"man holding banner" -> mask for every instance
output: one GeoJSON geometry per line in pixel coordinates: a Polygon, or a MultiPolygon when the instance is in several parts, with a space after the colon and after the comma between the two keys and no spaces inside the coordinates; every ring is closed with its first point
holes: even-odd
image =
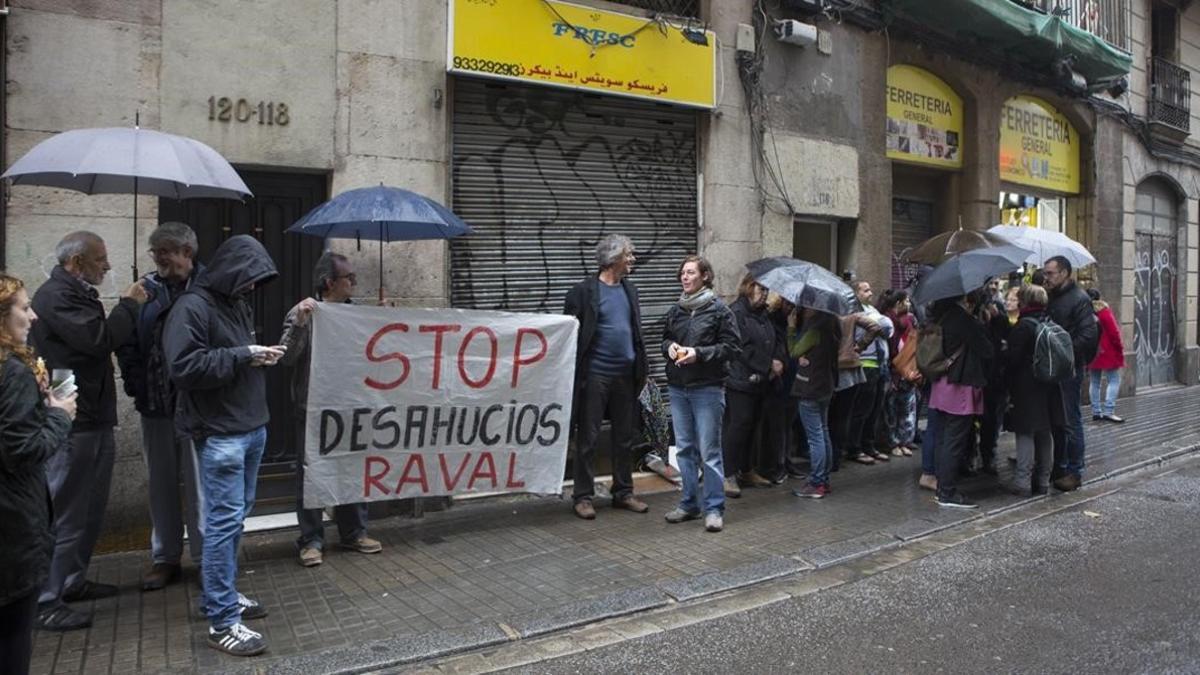
{"type": "Polygon", "coordinates": [[[582,280],[569,291],[565,300],[564,313],[580,320],[573,395],[576,429],[576,453],[574,463],[573,509],[578,518],[595,519],[593,461],[601,424],[606,414],[611,422],[613,479],[612,483],[613,507],[645,514],[649,505],[633,496],[632,465],[633,425],[638,396],[645,382],[647,367],[641,332],[637,289],[627,278],[635,261],[633,244],[626,236],[613,234],[603,237],[597,244],[595,254],[599,272],[582,280]]]}
{"type": "MultiPolygon", "coordinates": [[[[313,272],[315,297],[306,298],[291,309],[286,316],[280,340],[287,349],[280,363],[293,367],[291,389],[301,442],[305,439],[305,418],[309,385],[311,330],[310,317],[318,302],[341,303],[349,304],[356,282],[356,276],[346,256],[327,251],[318,259],[313,272]]],[[[303,452],[297,463],[297,517],[300,528],[300,536],[297,541],[300,564],[306,567],[320,565],[323,561],[324,526],[322,509],[305,509],[303,505],[304,459],[303,452]]],[[[341,504],[334,509],[342,548],[366,554],[379,553],[382,549],[382,544],[366,535],[368,514],[366,503],[341,504]]]]}

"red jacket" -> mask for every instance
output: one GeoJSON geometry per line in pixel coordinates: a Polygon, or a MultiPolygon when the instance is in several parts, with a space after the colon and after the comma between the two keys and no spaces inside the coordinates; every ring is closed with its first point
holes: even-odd
{"type": "Polygon", "coordinates": [[[1099,348],[1096,356],[1088,367],[1092,370],[1111,370],[1123,368],[1125,364],[1123,345],[1119,328],[1112,311],[1106,303],[1096,302],[1097,310],[1096,314],[1100,330],[1099,348]]]}

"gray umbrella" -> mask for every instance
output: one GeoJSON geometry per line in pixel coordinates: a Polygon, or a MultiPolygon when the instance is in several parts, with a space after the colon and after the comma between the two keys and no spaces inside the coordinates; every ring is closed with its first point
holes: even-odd
{"type": "Polygon", "coordinates": [[[814,263],[781,256],[757,260],[747,264],[747,269],[757,282],[795,305],[838,315],[844,315],[851,312],[854,294],[850,287],[832,272],[814,263]]]}
{"type": "MultiPolygon", "coordinates": [[[[12,165],[1,177],[10,179],[14,185],[36,185],[68,189],[90,194],[110,193],[134,195],[134,246],[137,246],[137,194],[149,194],[177,199],[192,198],[224,198],[240,200],[253,195],[227,160],[209,146],[189,138],[136,127],[130,128],[103,128],[71,130],[53,136],[37,145],[12,165]]],[[[133,275],[137,278],[136,255],[133,275]]]]}
{"type": "Polygon", "coordinates": [[[921,279],[914,289],[913,300],[915,304],[923,304],[945,298],[961,296],[981,287],[992,277],[1005,275],[1018,268],[1032,252],[1015,246],[1006,245],[997,247],[967,251],[959,254],[940,264],[921,279]]]}

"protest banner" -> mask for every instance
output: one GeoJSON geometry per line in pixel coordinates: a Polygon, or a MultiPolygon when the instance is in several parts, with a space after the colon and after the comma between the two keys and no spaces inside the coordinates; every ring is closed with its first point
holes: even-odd
{"type": "Polygon", "coordinates": [[[320,303],[313,316],[309,394],[306,415],[304,506],[310,508],[365,501],[498,491],[560,494],[569,433],[578,321],[567,316],[450,309],[399,309],[320,303]]]}

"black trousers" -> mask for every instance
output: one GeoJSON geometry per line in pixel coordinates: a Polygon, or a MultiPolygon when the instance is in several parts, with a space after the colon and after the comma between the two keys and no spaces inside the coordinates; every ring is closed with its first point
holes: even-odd
{"type": "Polygon", "coordinates": [[[879,368],[863,368],[867,381],[856,386],[857,392],[849,422],[849,435],[845,450],[847,456],[853,456],[863,452],[875,452],[875,432],[877,419],[884,399],[884,382],[879,368]]]}
{"type": "Polygon", "coordinates": [[[829,414],[830,435],[834,446],[833,457],[833,464],[835,468],[839,466],[841,456],[848,453],[853,444],[858,441],[852,439],[851,428],[851,420],[858,396],[862,390],[862,385],[860,384],[836,392],[832,399],[829,414]]]}
{"type": "MultiPolygon", "coordinates": [[[[32,647],[32,635],[37,608],[38,591],[34,590],[24,597],[0,607],[0,673],[18,675],[26,675],[29,671],[32,647]]],[[[7,545],[17,545],[14,541],[7,545]]]]}
{"type": "Polygon", "coordinates": [[[1003,422],[1004,415],[1008,401],[1007,390],[1001,387],[989,388],[984,389],[984,412],[980,419],[980,429],[978,445],[979,454],[983,466],[991,466],[995,463],[997,445],[1003,422]]]}
{"type": "Polygon", "coordinates": [[[609,375],[588,374],[579,401],[581,408],[577,426],[573,498],[577,501],[594,497],[594,458],[602,420],[607,416],[611,423],[613,479],[611,493],[615,499],[625,498],[633,493],[631,453],[634,435],[634,418],[639,392],[635,391],[633,374],[609,375]]]}
{"type": "Polygon", "coordinates": [[[951,495],[956,489],[958,472],[964,449],[967,445],[975,419],[973,415],[957,415],[940,412],[941,424],[936,445],[936,473],[938,484],[938,494],[951,495]]]}
{"type": "Polygon", "coordinates": [[[793,458],[798,442],[796,427],[795,423],[798,411],[798,399],[792,397],[785,392],[772,392],[766,397],[762,436],[762,450],[760,454],[760,474],[769,478],[777,477],[787,472],[796,476],[805,472],[793,458]]]}
{"type": "Polygon", "coordinates": [[[768,396],[765,390],[753,393],[741,391],[727,387],[725,392],[726,406],[721,440],[723,447],[723,459],[726,475],[732,476],[755,469],[759,464],[754,456],[756,434],[763,420],[768,396]]]}

